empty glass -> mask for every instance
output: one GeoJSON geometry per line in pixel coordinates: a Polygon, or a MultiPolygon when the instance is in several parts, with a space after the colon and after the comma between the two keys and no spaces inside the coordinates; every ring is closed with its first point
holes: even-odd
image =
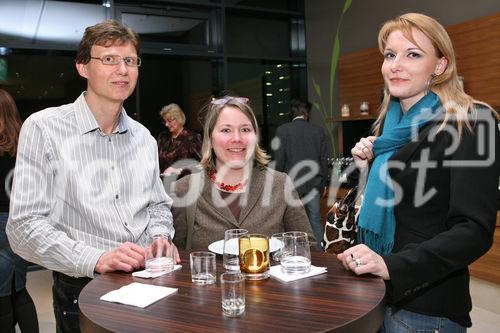
{"type": "Polygon", "coordinates": [[[216,258],[215,254],[210,252],[204,251],[196,251],[191,253],[190,254],[190,258],[191,278],[193,283],[199,285],[203,285],[214,284],[216,281],[216,258]]]}
{"type": "Polygon", "coordinates": [[[283,235],[283,240],[284,244],[282,249],[281,258],[281,269],[286,274],[301,274],[309,272],[311,268],[311,261],[310,246],[307,233],[303,232],[294,231],[290,232],[285,232],[283,235]]]}
{"type": "Polygon", "coordinates": [[[234,317],[239,316],[243,314],[245,310],[245,277],[239,272],[227,272],[220,275],[221,286],[222,310],[224,315],[230,317],[234,317]]]}
{"type": "Polygon", "coordinates": [[[173,270],[175,265],[175,261],[174,248],[170,235],[155,235],[152,239],[146,251],[145,266],[146,270],[152,273],[155,273],[167,271],[168,272],[173,270]]]}
{"type": "Polygon", "coordinates": [[[223,252],[223,265],[226,270],[233,271],[240,271],[239,256],[239,243],[238,241],[239,237],[249,232],[245,229],[230,229],[225,231],[224,243],[223,252]]]}

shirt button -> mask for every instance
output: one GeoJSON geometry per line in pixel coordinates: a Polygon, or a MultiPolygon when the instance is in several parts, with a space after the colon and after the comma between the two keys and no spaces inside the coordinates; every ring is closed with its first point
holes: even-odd
{"type": "Polygon", "coordinates": [[[111,170],[114,170],[116,168],[113,166],[112,165],[111,170]]]}
{"type": "Polygon", "coordinates": [[[119,195],[117,193],[115,196],[115,199],[119,199],[119,195]]]}
{"type": "Polygon", "coordinates": [[[73,303],[76,304],[77,304],[78,300],[77,302],[77,299],[74,299],[73,303]]]}

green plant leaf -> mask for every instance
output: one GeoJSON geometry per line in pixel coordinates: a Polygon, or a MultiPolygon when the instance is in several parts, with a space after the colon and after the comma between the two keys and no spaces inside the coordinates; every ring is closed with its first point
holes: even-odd
{"type": "Polygon", "coordinates": [[[345,14],[351,5],[352,4],[352,0],[346,0],[346,3],[345,1],[343,11],[342,13],[345,14]]]}
{"type": "Polygon", "coordinates": [[[312,103],[315,108],[320,111],[321,111],[321,109],[319,103],[315,102],[312,103]]]}
{"type": "Polygon", "coordinates": [[[331,64],[330,69],[330,92],[329,90],[330,96],[330,115],[334,116],[333,115],[333,100],[334,88],[336,72],[340,50],[340,43],[338,35],[338,29],[336,34],[332,52],[331,64]]]}
{"type": "Polygon", "coordinates": [[[312,80],[313,82],[313,86],[315,91],[319,98],[320,97],[321,99],[321,90],[320,85],[316,83],[314,79],[312,80]]]}

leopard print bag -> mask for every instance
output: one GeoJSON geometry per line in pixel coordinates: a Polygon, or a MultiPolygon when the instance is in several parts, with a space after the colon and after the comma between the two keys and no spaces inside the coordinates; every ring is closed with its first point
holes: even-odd
{"type": "Polygon", "coordinates": [[[348,191],[346,195],[341,199],[335,202],[333,206],[328,212],[323,239],[321,243],[323,250],[329,253],[337,254],[343,252],[347,249],[355,244],[357,235],[357,220],[360,206],[359,205],[358,187],[356,186],[348,191]]]}

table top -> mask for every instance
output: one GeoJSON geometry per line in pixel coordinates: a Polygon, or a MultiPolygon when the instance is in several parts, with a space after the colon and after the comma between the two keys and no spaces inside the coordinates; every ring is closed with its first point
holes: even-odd
{"type": "Polygon", "coordinates": [[[285,331],[291,332],[376,332],[383,321],[385,285],[382,279],[370,275],[358,276],[346,270],[333,255],[321,252],[312,252],[312,265],[327,267],[328,273],[286,283],[271,278],[259,281],[246,281],[246,311],[241,317],[231,318],[222,315],[220,281],[219,276],[223,271],[221,256],[217,256],[217,284],[202,286],[194,285],[191,281],[189,262],[189,252],[180,251],[183,269],[154,279],[135,278],[130,274],[119,272],[102,274],[89,283],[82,291],[79,297],[79,305],[84,318],[101,331],[128,332],[279,332],[285,331]],[[117,289],[132,282],[137,282],[178,288],[178,292],[163,299],[143,309],[126,305],[101,301],[100,297],[109,291],[117,289]]]}

